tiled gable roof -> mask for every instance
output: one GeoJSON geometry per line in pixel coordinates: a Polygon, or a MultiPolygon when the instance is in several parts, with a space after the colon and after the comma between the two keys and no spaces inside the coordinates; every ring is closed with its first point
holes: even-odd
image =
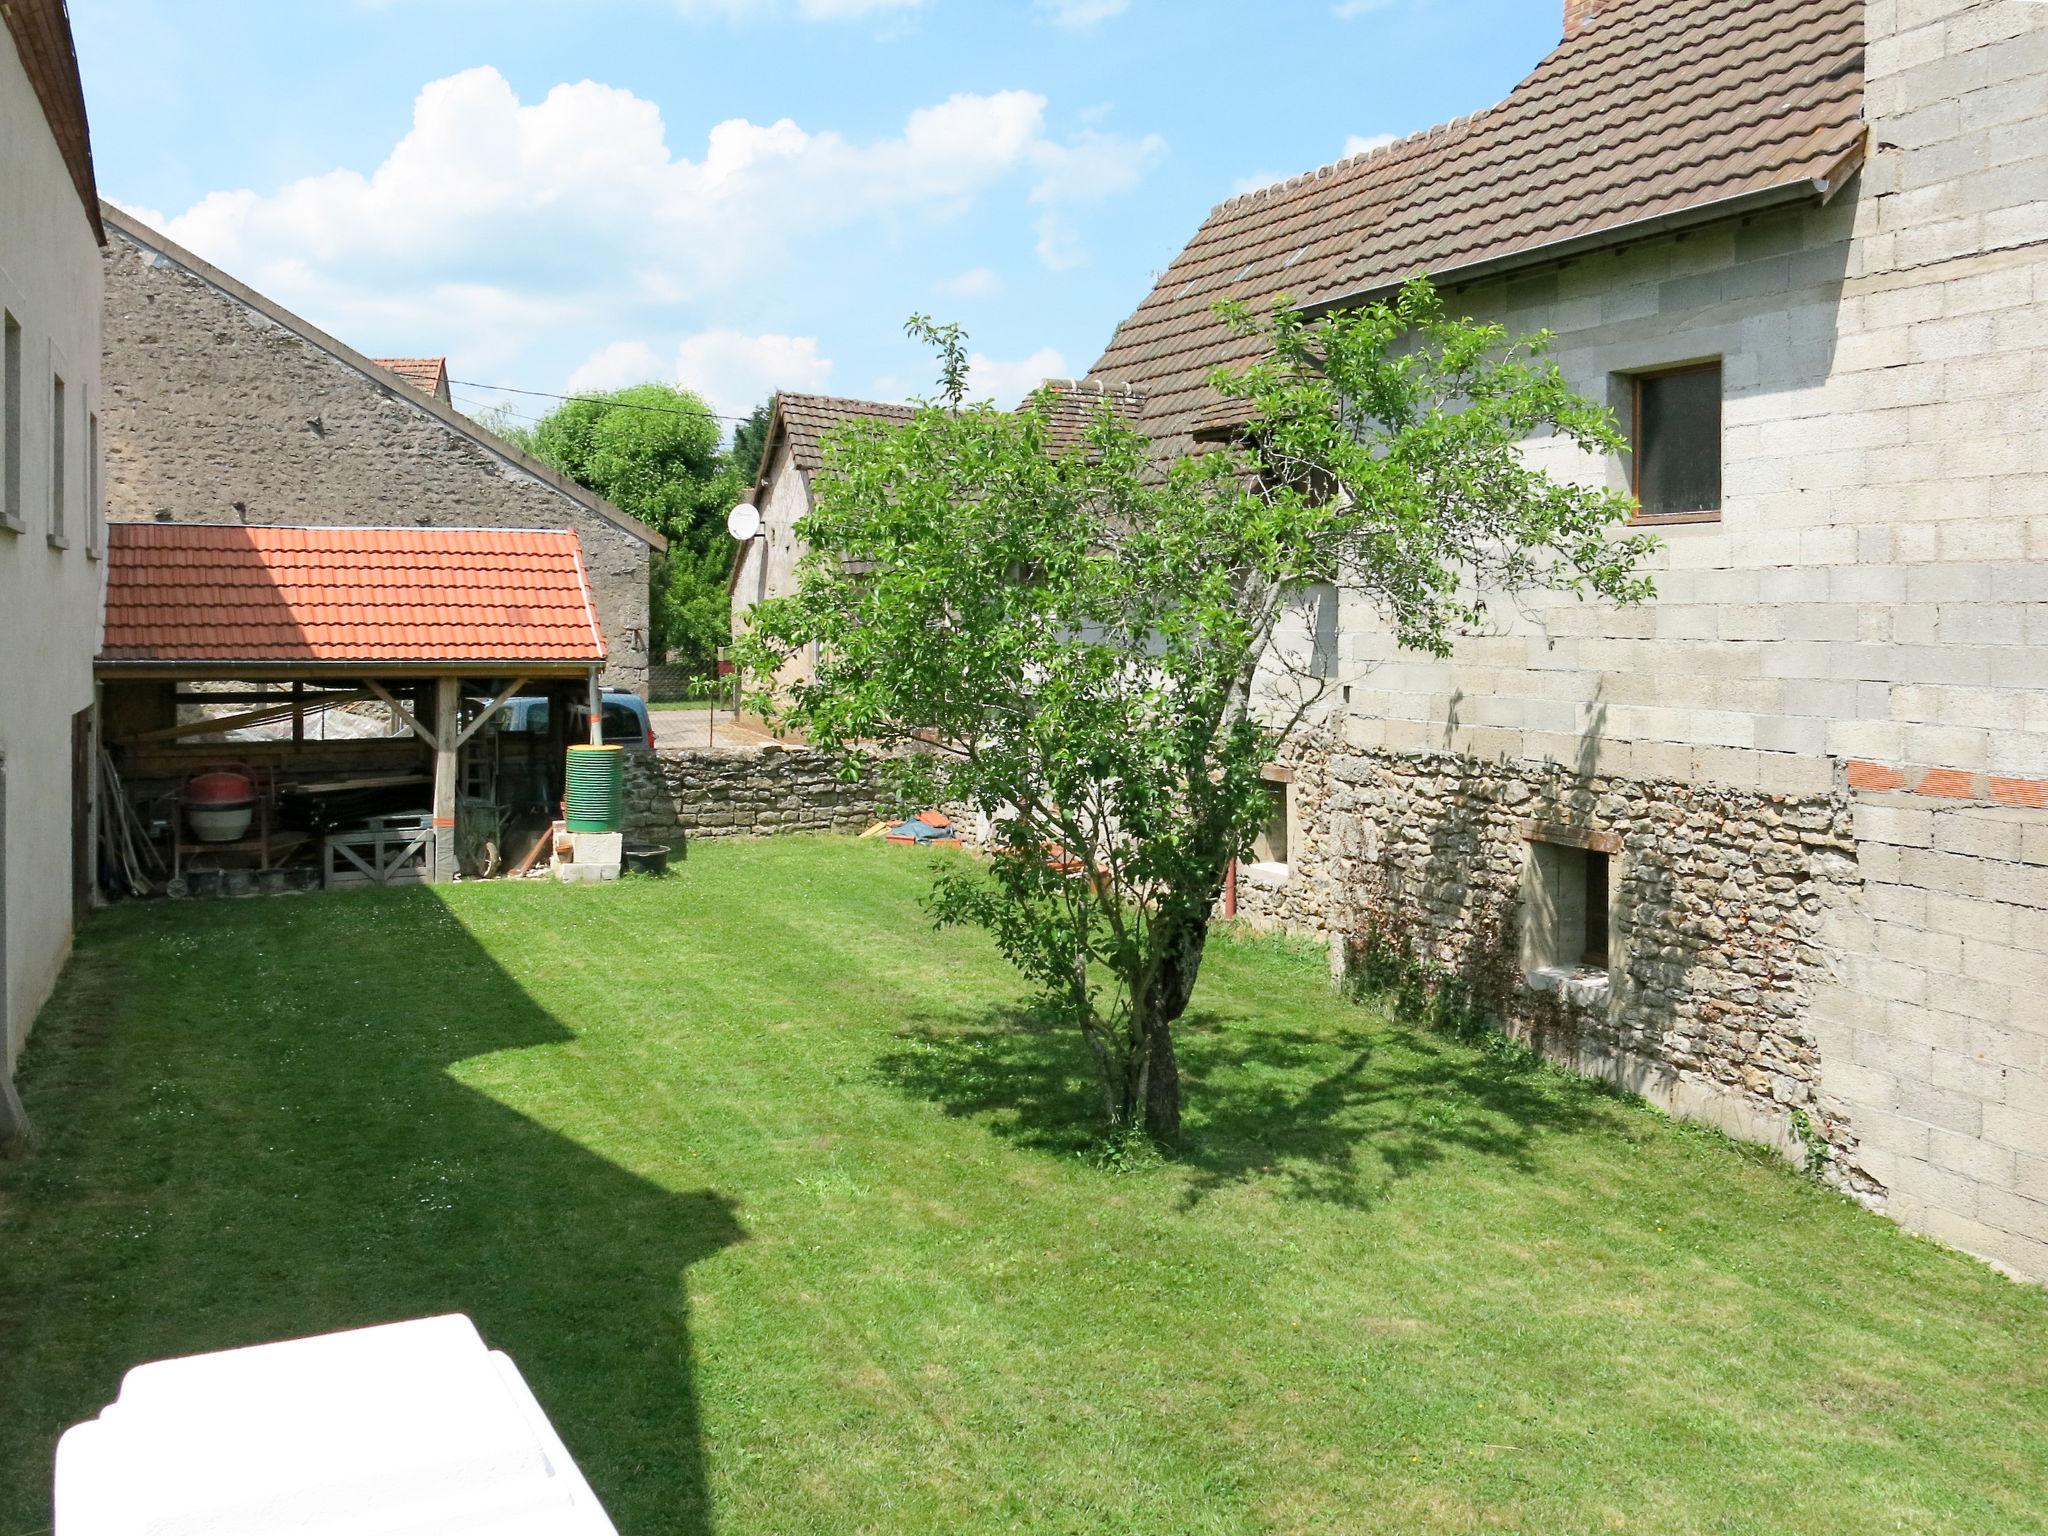
{"type": "Polygon", "coordinates": [[[1147,390],[1147,423],[1166,452],[1184,452],[1218,403],[1204,382],[1214,368],[1249,361],[1250,351],[1215,319],[1213,305],[1228,297],[1261,306],[1284,294],[1303,306],[1327,305],[1387,289],[1415,275],[1469,275],[1692,211],[1706,212],[1777,194],[1810,196],[1839,184],[1863,146],[1863,0],[1613,0],[1493,109],[1218,206],[1111,342],[1090,376],[1147,390]]]}
{"type": "Polygon", "coordinates": [[[448,396],[448,377],[445,357],[423,358],[377,358],[372,360],[379,366],[397,375],[407,383],[423,392],[446,400],[448,396]]]}
{"type": "Polygon", "coordinates": [[[606,655],[577,537],[572,531],[258,527],[125,523],[109,525],[104,637],[100,659],[105,662],[560,662],[597,664],[606,655]]]}
{"type": "Polygon", "coordinates": [[[104,246],[105,239],[93,163],[88,119],[71,28],[64,0],[4,0],[0,12],[72,180],[96,239],[104,246]]]}
{"type": "Polygon", "coordinates": [[[783,393],[778,396],[778,410],[791,455],[799,468],[808,474],[814,474],[823,467],[823,440],[831,431],[852,421],[867,419],[899,424],[909,421],[915,413],[916,406],[809,394],[783,393]]]}
{"type": "Polygon", "coordinates": [[[1048,414],[1049,437],[1055,451],[1072,448],[1081,442],[1105,405],[1127,424],[1137,425],[1146,410],[1143,392],[1127,385],[1108,385],[1098,381],[1059,380],[1047,380],[1042,387],[1052,393],[1048,414]]]}

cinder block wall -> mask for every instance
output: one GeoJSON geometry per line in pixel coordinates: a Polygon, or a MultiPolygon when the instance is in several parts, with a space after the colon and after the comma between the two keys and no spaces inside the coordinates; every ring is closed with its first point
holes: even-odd
{"type": "Polygon", "coordinates": [[[108,512],[113,520],[269,524],[573,528],[580,537],[610,656],[605,676],[609,686],[645,691],[649,550],[642,541],[562,492],[494,455],[404,397],[402,385],[385,386],[168,260],[111,231],[104,259],[104,431],[108,512]]]}
{"type": "MultiPolygon", "coordinates": [[[[1241,893],[1253,914],[1325,931],[1343,896],[1345,762],[1386,753],[1465,766],[1454,800],[1497,770],[1546,763],[1586,784],[1636,785],[1709,808],[1741,792],[1836,808],[1858,871],[1827,882],[1819,978],[1796,993],[1795,1032],[1811,1046],[1812,1107],[1828,1115],[1844,1181],[1903,1221],[2035,1279],[2048,1279],[2048,1084],[2042,974],[2048,884],[2030,855],[2048,822],[2048,80],[2048,7],[2005,0],[1875,0],[1868,6],[1871,162],[1828,206],[1781,210],[1458,291],[1457,307],[1520,330],[1555,329],[1559,362],[1582,393],[1613,400],[1616,374],[1718,355],[1724,368],[1724,501],[1720,522],[1664,529],[1656,603],[1624,612],[1536,594],[1443,662],[1398,653],[1362,601],[1345,594],[1340,694],[1323,723],[1335,754],[1297,769],[1297,854],[1288,875],[1241,893]]],[[[1620,486],[1624,468],[1534,442],[1529,452],[1558,473],[1620,486]]],[[[1699,1082],[1755,1100],[1754,1087],[1715,1068],[1713,1035],[1699,1082]]],[[[1649,1071],[1667,1054],[1649,1031],[1618,1047],[1649,1071]]],[[[1662,1006],[1674,1032],[1692,995],[1682,986],[1662,1006]]]]}

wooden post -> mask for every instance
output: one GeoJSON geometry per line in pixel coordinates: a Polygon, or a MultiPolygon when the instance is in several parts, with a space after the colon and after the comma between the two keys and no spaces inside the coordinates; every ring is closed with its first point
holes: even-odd
{"type": "Polygon", "coordinates": [[[434,840],[432,878],[435,882],[450,881],[457,875],[456,843],[459,680],[451,675],[436,679],[433,820],[434,840]]]}

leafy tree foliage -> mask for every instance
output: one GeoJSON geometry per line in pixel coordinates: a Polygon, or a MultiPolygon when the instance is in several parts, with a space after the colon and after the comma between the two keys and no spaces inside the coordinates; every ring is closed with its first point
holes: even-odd
{"type": "Polygon", "coordinates": [[[1264,360],[1215,382],[1249,423],[1235,445],[1159,466],[1145,437],[1105,408],[1077,448],[1056,449],[1042,395],[1012,414],[964,402],[964,340],[957,327],[911,322],[940,352],[944,393],[902,427],[855,423],[832,439],[814,510],[797,527],[810,548],[794,594],[759,606],[744,650],[750,675],[767,681],[791,655],[816,647],[814,679],[757,704],[856,766],[885,760],[913,795],[977,809],[995,819],[993,857],[941,871],[931,901],[940,922],[977,922],[1078,1031],[1094,1061],[1108,1120],[1176,1140],[1181,1101],[1173,1028],[1188,1006],[1229,864],[1246,854],[1269,805],[1260,774],[1292,732],[1324,714],[1328,682],[1286,621],[1309,583],[1339,582],[1374,602],[1401,645],[1442,656],[1459,633],[1485,623],[1487,594],[1539,586],[1622,603],[1651,594],[1639,568],[1652,543],[1613,531],[1633,510],[1624,496],[1550,479],[1524,459],[1523,440],[1552,433],[1600,455],[1622,448],[1608,413],[1572,393],[1536,338],[1448,316],[1430,286],[1417,282],[1391,301],[1309,323],[1290,311],[1228,313],[1264,360]]]}
{"type": "Polygon", "coordinates": [[[704,669],[730,635],[725,586],[733,550],[724,528],[726,513],[750,488],[765,432],[766,406],[757,409],[732,451],[723,449],[723,424],[697,394],[673,386],[649,383],[565,402],[524,435],[520,446],[668,537],[670,549],[652,563],[650,596],[651,648],[655,656],[704,669]]]}

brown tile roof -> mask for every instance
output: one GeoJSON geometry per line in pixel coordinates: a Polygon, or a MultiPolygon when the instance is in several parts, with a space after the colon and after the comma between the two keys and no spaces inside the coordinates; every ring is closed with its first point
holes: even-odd
{"type": "Polygon", "coordinates": [[[106,244],[91,152],[89,125],[71,29],[63,0],[0,0],[0,9],[48,125],[62,155],[97,241],[106,244]]]}
{"type": "Polygon", "coordinates": [[[606,654],[576,535],[571,531],[252,527],[141,523],[110,525],[102,662],[599,662],[606,654]]]}
{"type": "Polygon", "coordinates": [[[782,393],[777,396],[778,412],[792,457],[803,472],[814,474],[823,466],[822,441],[829,432],[851,421],[867,419],[899,424],[910,420],[915,413],[915,406],[809,394],[782,393]]]}
{"type": "Polygon", "coordinates": [[[423,358],[377,358],[372,360],[379,366],[397,375],[407,383],[427,394],[447,400],[449,396],[449,383],[445,357],[427,357],[423,358]]]}
{"type": "Polygon", "coordinates": [[[1109,345],[1090,376],[1145,388],[1147,422],[1165,452],[1182,452],[1220,404],[1204,384],[1215,367],[1247,361],[1249,351],[1216,321],[1211,306],[1225,297],[1262,305],[1283,294],[1304,305],[1326,304],[1386,289],[1418,273],[1471,275],[1570,243],[1595,242],[1632,226],[1747,198],[1831,191],[1854,162],[1863,142],[1863,0],[1612,0],[1494,108],[1218,206],[1109,345]]]}
{"type": "Polygon", "coordinates": [[[1105,404],[1126,423],[1136,424],[1145,412],[1145,398],[1143,392],[1127,385],[1110,385],[1100,381],[1048,380],[1043,387],[1051,391],[1053,396],[1049,411],[1049,437],[1055,450],[1070,448],[1079,443],[1105,404]]]}

